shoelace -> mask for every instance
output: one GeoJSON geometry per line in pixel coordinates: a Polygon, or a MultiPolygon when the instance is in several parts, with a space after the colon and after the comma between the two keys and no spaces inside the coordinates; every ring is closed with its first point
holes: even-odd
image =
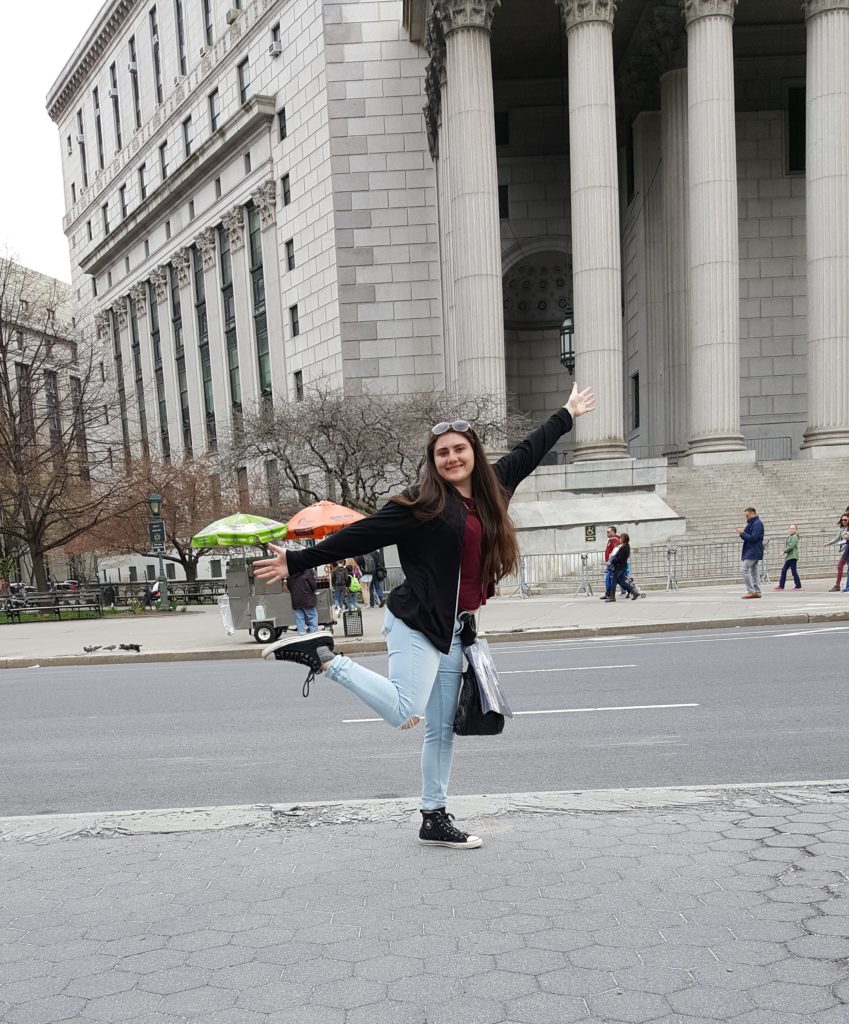
{"type": "Polygon", "coordinates": [[[316,672],[311,668],[304,682],[302,690],[302,694],[304,698],[308,698],[310,691],[310,684],[316,677],[316,672]]]}
{"type": "Polygon", "coordinates": [[[454,815],[449,813],[444,813],[439,816],[441,825],[446,833],[452,838],[463,840],[468,839],[468,834],[461,831],[453,825],[454,815]]]}

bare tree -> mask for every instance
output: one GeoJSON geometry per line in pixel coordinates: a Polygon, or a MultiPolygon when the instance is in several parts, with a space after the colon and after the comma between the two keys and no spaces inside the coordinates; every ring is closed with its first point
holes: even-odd
{"type": "Polygon", "coordinates": [[[496,403],[487,395],[448,396],[435,393],[417,393],[401,397],[382,395],[346,396],[343,392],[317,387],[306,394],[303,401],[285,404],[245,417],[243,437],[225,454],[232,468],[258,458],[274,466],[282,493],[302,506],[329,497],[347,506],[368,513],[375,511],[392,491],[416,480],[421,469],[426,444],[432,424],[461,417],[470,420],[485,443],[503,443],[521,435],[528,426],[528,418],[513,412],[505,418],[498,413],[496,403]]]}
{"type": "Polygon", "coordinates": [[[71,318],[70,287],[27,269],[10,260],[0,258],[0,542],[3,555],[28,555],[39,590],[47,586],[46,556],[113,512],[122,483],[111,465],[110,411],[113,399],[97,340],[84,337],[71,318]]]}

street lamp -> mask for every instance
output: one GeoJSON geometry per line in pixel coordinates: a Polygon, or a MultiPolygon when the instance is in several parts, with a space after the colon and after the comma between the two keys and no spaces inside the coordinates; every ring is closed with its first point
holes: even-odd
{"type": "Polygon", "coordinates": [[[165,535],[165,529],[161,517],[162,499],[155,491],[147,498],[152,520],[149,524],[149,534],[152,545],[158,556],[159,569],[160,607],[170,611],[170,600],[167,583],[167,579],[164,572],[163,559],[165,535]]]}
{"type": "Polygon", "coordinates": [[[561,346],[560,359],[561,363],[570,375],[574,376],[575,364],[576,366],[574,347],[574,322],[572,309],[568,309],[561,327],[560,336],[561,346]]]}

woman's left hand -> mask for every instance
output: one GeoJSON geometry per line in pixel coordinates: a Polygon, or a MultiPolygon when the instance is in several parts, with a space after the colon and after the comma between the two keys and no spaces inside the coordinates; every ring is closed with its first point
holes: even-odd
{"type": "Polygon", "coordinates": [[[579,392],[577,383],[573,383],[572,391],[568,400],[565,405],[566,409],[574,419],[586,413],[591,412],[595,409],[595,397],[590,386],[579,392]]]}

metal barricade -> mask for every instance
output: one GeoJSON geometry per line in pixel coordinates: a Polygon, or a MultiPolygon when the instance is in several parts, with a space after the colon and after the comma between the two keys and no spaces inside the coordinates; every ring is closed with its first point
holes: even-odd
{"type": "Polygon", "coordinates": [[[593,590],[589,570],[589,558],[588,554],[580,554],[581,572],[581,577],[579,585],[575,592],[574,596],[578,596],[584,594],[589,597],[593,597],[593,590]]]}

